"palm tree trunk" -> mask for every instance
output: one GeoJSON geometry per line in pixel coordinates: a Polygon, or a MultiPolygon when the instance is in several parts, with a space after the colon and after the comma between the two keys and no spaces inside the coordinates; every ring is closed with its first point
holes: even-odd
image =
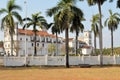
{"type": "Polygon", "coordinates": [[[58,55],[58,40],[57,31],[56,33],[56,54],[54,55],[58,55]]]}
{"type": "Polygon", "coordinates": [[[111,54],[113,57],[113,29],[111,29],[111,54]]]}
{"type": "Polygon", "coordinates": [[[76,30],[76,56],[78,52],[78,49],[77,51],[78,48],[78,34],[76,30]]]}
{"type": "Polygon", "coordinates": [[[95,47],[94,52],[96,55],[96,33],[94,33],[94,49],[95,47]]]}
{"type": "Polygon", "coordinates": [[[34,42],[35,46],[34,47],[34,56],[38,55],[37,54],[36,45],[36,31],[33,33],[35,33],[34,42]]]}
{"type": "Polygon", "coordinates": [[[65,42],[66,50],[66,67],[69,68],[69,50],[68,46],[69,40],[68,39],[69,37],[68,28],[66,28],[65,32],[66,42],[65,40],[66,44],[65,42]]]}
{"type": "Polygon", "coordinates": [[[103,63],[103,59],[102,48],[103,45],[102,40],[102,20],[101,7],[101,0],[99,0],[98,5],[100,17],[100,23],[99,36],[99,40],[100,52],[100,65],[102,68],[103,63]]]}
{"type": "Polygon", "coordinates": [[[10,30],[11,42],[11,54],[13,57],[13,34],[10,30]]]}

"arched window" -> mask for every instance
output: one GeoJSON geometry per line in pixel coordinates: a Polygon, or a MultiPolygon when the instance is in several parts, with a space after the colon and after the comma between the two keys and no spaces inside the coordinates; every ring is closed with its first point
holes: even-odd
{"type": "Polygon", "coordinates": [[[39,46],[39,43],[37,43],[37,46],[39,46]]]}
{"type": "Polygon", "coordinates": [[[32,48],[34,46],[33,42],[32,44],[32,48]]]}

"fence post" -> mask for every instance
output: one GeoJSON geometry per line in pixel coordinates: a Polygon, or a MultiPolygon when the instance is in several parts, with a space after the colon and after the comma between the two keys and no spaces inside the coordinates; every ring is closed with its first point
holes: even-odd
{"type": "Polygon", "coordinates": [[[45,55],[45,65],[48,65],[48,55],[45,55]]]}
{"type": "Polygon", "coordinates": [[[82,54],[82,59],[84,65],[85,63],[84,54],[83,56],[82,54]]]}
{"type": "Polygon", "coordinates": [[[79,65],[81,60],[80,61],[81,57],[80,54],[78,57],[79,61],[78,65],[79,65]]]}
{"type": "Polygon", "coordinates": [[[99,61],[98,65],[100,65],[100,55],[98,55],[98,63],[99,61]]]}
{"type": "Polygon", "coordinates": [[[5,54],[4,59],[4,66],[7,66],[7,56],[5,54]]]}
{"type": "Polygon", "coordinates": [[[89,63],[91,66],[91,55],[89,55],[89,63]]]}
{"type": "Polygon", "coordinates": [[[116,65],[116,56],[114,54],[113,58],[114,62],[113,64],[116,65]]]}
{"type": "Polygon", "coordinates": [[[64,65],[66,65],[66,55],[65,53],[64,60],[64,65]]]}

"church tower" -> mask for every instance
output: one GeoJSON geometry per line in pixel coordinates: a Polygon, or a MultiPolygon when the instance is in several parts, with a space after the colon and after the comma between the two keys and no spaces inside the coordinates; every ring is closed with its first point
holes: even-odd
{"type": "Polygon", "coordinates": [[[5,25],[4,32],[4,46],[6,54],[7,55],[17,55],[16,52],[16,51],[15,47],[17,43],[17,39],[18,35],[17,37],[18,30],[17,32],[18,28],[18,23],[16,21],[15,26],[14,32],[15,30],[15,32],[13,36],[13,41],[14,39],[13,46],[13,54],[9,53],[11,52],[11,37],[9,31],[9,27],[8,29],[5,25]]]}
{"type": "Polygon", "coordinates": [[[84,31],[84,41],[88,46],[92,46],[92,38],[91,31],[84,31]]]}

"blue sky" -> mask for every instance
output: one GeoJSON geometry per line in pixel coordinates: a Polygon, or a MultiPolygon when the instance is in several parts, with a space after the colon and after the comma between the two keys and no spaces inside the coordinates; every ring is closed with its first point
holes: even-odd
{"type": "MultiPolygon", "coordinates": [[[[27,16],[29,16],[30,18],[31,14],[38,12],[42,12],[42,14],[41,15],[45,17],[48,22],[49,23],[53,21],[52,17],[50,17],[46,16],[46,13],[47,9],[51,8],[55,6],[59,0],[27,0],[25,1],[27,1],[27,16]]],[[[85,31],[88,30],[92,29],[90,27],[91,23],[90,21],[92,17],[92,15],[96,14],[97,12],[98,14],[98,8],[97,6],[91,7],[89,7],[86,1],[86,0],[84,2],[80,2],[78,1],[76,5],[78,7],[84,12],[84,16],[86,19],[87,20],[83,22],[83,23],[85,27],[85,31]]],[[[116,0],[114,0],[114,2],[113,3],[105,2],[102,6],[103,22],[104,25],[104,21],[109,15],[108,9],[109,10],[110,8],[113,12],[117,12],[120,13],[120,9],[116,8],[116,0]]],[[[103,30],[103,47],[110,47],[111,43],[110,32],[107,27],[104,27],[103,30]]],[[[119,35],[120,33],[120,29],[119,27],[114,33],[114,47],[116,47],[120,46],[120,39],[119,35]]],[[[25,10],[26,10],[24,2],[25,0],[17,0],[16,0],[16,4],[20,5],[22,7],[22,11],[19,12],[24,19],[25,16],[25,10]]],[[[8,0],[0,0],[0,8],[5,8],[8,0]]],[[[0,31],[0,40],[3,40],[3,32],[0,31]]],[[[70,33],[70,37],[75,37],[75,34],[74,33],[70,33]]],[[[3,18],[3,16],[2,14],[0,17],[0,21],[2,16],[3,18]]],[[[64,37],[64,33],[63,34],[59,34],[64,37]]],[[[118,26],[120,27],[120,25],[118,26]]],[[[50,30],[49,31],[50,33],[50,30]]]]}

